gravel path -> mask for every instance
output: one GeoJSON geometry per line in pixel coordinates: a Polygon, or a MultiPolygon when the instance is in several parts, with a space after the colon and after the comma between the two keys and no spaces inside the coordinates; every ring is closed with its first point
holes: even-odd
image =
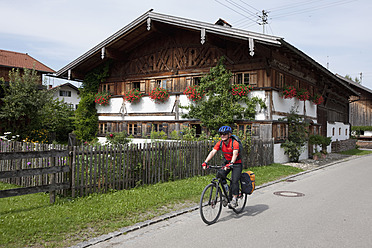
{"type": "Polygon", "coordinates": [[[301,160],[297,163],[292,162],[286,163],[283,164],[286,165],[297,167],[305,170],[309,170],[334,162],[345,159],[353,156],[351,155],[345,155],[337,153],[328,153],[326,157],[318,160],[308,159],[301,160]]]}

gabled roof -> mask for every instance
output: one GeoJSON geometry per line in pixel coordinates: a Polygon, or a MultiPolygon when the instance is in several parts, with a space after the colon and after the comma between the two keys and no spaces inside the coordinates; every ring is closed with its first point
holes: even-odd
{"type": "Polygon", "coordinates": [[[101,58],[101,53],[102,49],[108,49],[112,48],[123,47],[131,43],[144,33],[150,33],[152,22],[158,22],[172,25],[173,26],[195,31],[202,33],[202,32],[215,34],[239,39],[248,40],[249,38],[254,39],[255,42],[268,43],[279,46],[280,42],[278,41],[279,37],[257,33],[239,29],[202,22],[184,18],[167,15],[153,12],[150,10],[141,16],[88,51],[58,71],[55,76],[63,78],[68,78],[68,72],[77,68],[83,63],[90,64],[98,63],[101,58]]]}
{"type": "Polygon", "coordinates": [[[77,91],[78,92],[79,92],[79,88],[70,83],[66,83],[50,88],[49,90],[57,89],[65,86],[68,87],[69,87],[77,91]]]}
{"type": "Polygon", "coordinates": [[[338,74],[336,74],[336,76],[350,85],[355,87],[356,88],[361,89],[367,92],[372,94],[372,90],[366,87],[359,83],[354,82],[353,80],[347,79],[347,78],[342,76],[338,74]]]}
{"type": "Polygon", "coordinates": [[[5,67],[14,68],[18,68],[22,69],[25,68],[30,69],[34,69],[37,71],[48,73],[52,73],[56,72],[52,69],[43,64],[26,53],[20,53],[12,51],[2,50],[0,50],[0,66],[5,67]]]}

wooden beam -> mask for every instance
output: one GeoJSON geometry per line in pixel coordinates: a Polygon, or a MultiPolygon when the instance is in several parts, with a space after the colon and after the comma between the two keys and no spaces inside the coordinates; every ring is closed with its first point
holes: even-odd
{"type": "Polygon", "coordinates": [[[40,168],[24,169],[12,171],[2,171],[0,175],[0,179],[11,178],[22,177],[39,175],[46,174],[54,173],[69,172],[70,170],[69,166],[56,166],[52,167],[40,168]]]}
{"type": "Polygon", "coordinates": [[[0,198],[4,198],[9,197],[31,194],[43,192],[48,192],[57,190],[68,189],[70,188],[70,183],[68,182],[64,182],[66,183],[59,183],[52,185],[35,186],[31,187],[18,188],[14,189],[2,190],[0,192],[0,198]]]}
{"type": "Polygon", "coordinates": [[[51,149],[53,150],[45,151],[37,151],[17,152],[1,152],[0,155],[0,160],[7,160],[18,159],[35,158],[54,157],[66,157],[70,154],[68,150],[59,150],[51,149]]]}

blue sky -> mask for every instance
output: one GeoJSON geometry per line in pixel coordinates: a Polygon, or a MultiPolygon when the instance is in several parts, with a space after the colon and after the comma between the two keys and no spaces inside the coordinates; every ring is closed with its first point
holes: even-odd
{"type": "MultiPolygon", "coordinates": [[[[260,20],[257,16],[262,14],[262,10],[268,11],[268,25],[264,25],[266,34],[279,36],[314,59],[332,72],[345,76],[347,74],[353,78],[362,76],[362,84],[372,90],[372,32],[370,26],[372,19],[370,12],[372,5],[372,0],[273,0],[206,0],[200,1],[190,0],[186,1],[172,0],[139,0],[135,1],[123,0],[11,0],[0,0],[0,8],[2,12],[2,25],[0,25],[0,49],[26,53],[55,70],[60,69],[150,9],[156,12],[212,23],[222,18],[237,28],[262,33],[264,28],[254,21],[260,20]]],[[[51,84],[55,85],[60,82],[52,79],[51,84]]]]}

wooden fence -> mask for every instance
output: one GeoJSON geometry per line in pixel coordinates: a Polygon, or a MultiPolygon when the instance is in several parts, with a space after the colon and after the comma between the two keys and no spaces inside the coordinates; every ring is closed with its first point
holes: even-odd
{"type": "Polygon", "coordinates": [[[54,204],[55,198],[55,192],[70,188],[70,184],[65,174],[71,170],[68,164],[61,165],[61,158],[68,158],[68,151],[64,146],[62,150],[56,150],[52,145],[44,146],[26,143],[12,142],[5,142],[1,141],[0,150],[0,179],[1,181],[22,186],[22,188],[16,188],[4,190],[0,190],[0,198],[43,192],[50,192],[50,202],[54,204]]]}
{"type": "MultiPolygon", "coordinates": [[[[71,147],[68,157],[63,156],[56,158],[56,164],[62,162],[59,166],[63,166],[68,165],[70,169],[69,175],[62,173],[58,174],[58,183],[70,182],[70,188],[72,197],[79,196],[85,196],[91,193],[97,193],[106,192],[113,189],[115,190],[128,189],[138,186],[192,177],[199,175],[204,175],[205,171],[202,170],[201,165],[208,154],[213,149],[214,144],[206,141],[192,142],[176,141],[178,142],[163,142],[140,144],[134,144],[123,146],[79,146],[71,147]]],[[[265,165],[273,163],[273,140],[266,141],[252,140],[251,151],[249,155],[243,153],[243,158],[245,162],[245,167],[265,165]]],[[[222,164],[222,159],[220,155],[213,157],[211,164],[222,164]]],[[[5,169],[1,164],[0,159],[0,172],[5,169]]],[[[48,162],[45,159],[44,164],[48,162]]],[[[26,181],[23,178],[21,182],[26,181]]]]}

